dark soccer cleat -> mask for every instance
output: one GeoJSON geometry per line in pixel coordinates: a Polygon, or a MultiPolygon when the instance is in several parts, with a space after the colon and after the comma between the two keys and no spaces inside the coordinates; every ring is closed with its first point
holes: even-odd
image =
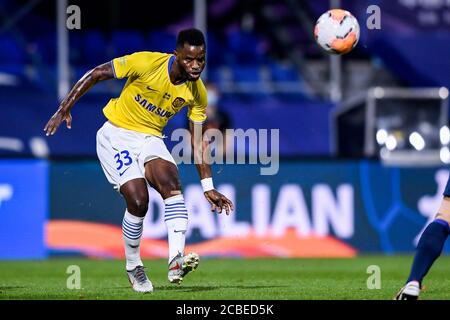
{"type": "Polygon", "coordinates": [[[394,300],[418,300],[418,299],[420,292],[420,285],[418,281],[410,281],[402,288],[400,290],[395,297],[394,300]]]}

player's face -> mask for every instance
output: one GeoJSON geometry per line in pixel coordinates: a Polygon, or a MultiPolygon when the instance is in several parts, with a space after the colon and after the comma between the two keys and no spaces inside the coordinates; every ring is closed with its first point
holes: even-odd
{"type": "Polygon", "coordinates": [[[199,46],[195,46],[185,43],[184,46],[176,51],[177,61],[188,81],[196,81],[199,77],[205,66],[206,60],[206,51],[204,45],[199,46]]]}

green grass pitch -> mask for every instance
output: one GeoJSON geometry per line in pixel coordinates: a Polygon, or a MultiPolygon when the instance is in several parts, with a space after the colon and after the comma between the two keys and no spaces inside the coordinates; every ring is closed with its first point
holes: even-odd
{"type": "MultiPolygon", "coordinates": [[[[41,261],[0,261],[0,299],[166,299],[175,300],[204,299],[211,300],[218,299],[249,300],[258,299],[309,300],[324,299],[328,300],[341,299],[391,299],[404,282],[410,268],[412,256],[362,256],[352,259],[203,259],[197,271],[187,276],[182,285],[172,285],[167,280],[167,260],[149,260],[145,262],[149,276],[153,283],[155,290],[150,294],[141,294],[133,292],[127,280],[124,270],[124,262],[119,260],[98,260],[57,258],[41,261]],[[81,289],[69,290],[66,285],[69,276],[66,272],[69,265],[78,265],[81,271],[81,289]],[[381,271],[381,289],[367,289],[367,279],[372,275],[366,272],[369,265],[378,265],[381,271]]],[[[434,265],[424,283],[426,290],[421,294],[421,299],[450,299],[450,256],[443,256],[434,265]]]]}

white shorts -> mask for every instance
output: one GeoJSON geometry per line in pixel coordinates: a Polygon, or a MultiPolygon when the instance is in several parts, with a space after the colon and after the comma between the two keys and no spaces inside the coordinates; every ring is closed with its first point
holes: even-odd
{"type": "Polygon", "coordinates": [[[114,187],[118,191],[123,184],[133,179],[140,178],[145,178],[145,171],[144,166],[146,162],[156,158],[160,158],[176,164],[171,154],[168,150],[162,138],[157,136],[138,132],[118,127],[108,121],[97,131],[96,144],[97,154],[104,172],[108,180],[114,187]]]}

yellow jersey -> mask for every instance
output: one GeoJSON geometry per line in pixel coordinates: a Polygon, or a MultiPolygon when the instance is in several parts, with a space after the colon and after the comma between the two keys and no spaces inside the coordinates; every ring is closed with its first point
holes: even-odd
{"type": "Polygon", "coordinates": [[[110,100],[103,110],[104,115],[114,124],[122,128],[159,136],[163,136],[162,131],[170,119],[184,107],[188,107],[188,117],[192,122],[201,123],[206,120],[207,92],[201,79],[194,81],[187,81],[178,85],[171,84],[169,74],[175,55],[153,52],[138,52],[133,54],[113,59],[111,63],[115,78],[120,79],[127,77],[128,79],[119,97],[110,100]]]}

